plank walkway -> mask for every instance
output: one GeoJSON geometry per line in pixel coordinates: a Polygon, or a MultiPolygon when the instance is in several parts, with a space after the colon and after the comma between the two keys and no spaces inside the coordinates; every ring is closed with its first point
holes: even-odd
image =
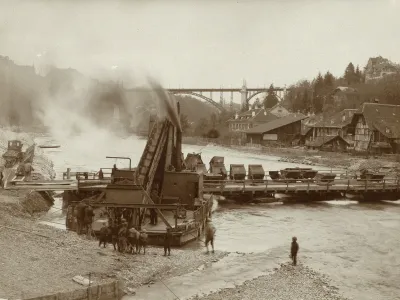
{"type": "MultiPolygon", "coordinates": [[[[233,181],[229,180],[217,183],[208,181],[204,181],[204,192],[216,194],[243,193],[247,192],[278,193],[316,192],[361,192],[365,191],[388,192],[400,192],[400,180],[395,178],[383,180],[379,182],[374,181],[350,179],[337,179],[331,182],[317,182],[313,181],[305,182],[284,182],[280,181],[266,180],[255,182],[250,180],[240,181],[233,181]]],[[[8,182],[5,189],[14,190],[56,191],[78,190],[78,180],[52,180],[52,181],[8,182]]],[[[108,180],[81,180],[79,184],[79,190],[102,190],[106,188],[108,180]]]]}

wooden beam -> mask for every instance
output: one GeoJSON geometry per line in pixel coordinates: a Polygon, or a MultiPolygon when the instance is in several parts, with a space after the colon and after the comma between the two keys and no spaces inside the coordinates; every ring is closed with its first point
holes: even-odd
{"type": "MultiPolygon", "coordinates": [[[[157,213],[163,221],[167,227],[172,228],[172,227],[169,223],[168,221],[162,213],[160,209],[159,208],[155,208],[157,212],[157,213]]],[[[143,188],[143,191],[150,204],[155,205],[155,204],[147,192],[143,188]]]]}
{"type": "Polygon", "coordinates": [[[177,204],[142,204],[144,203],[136,204],[127,204],[109,203],[94,203],[90,206],[97,207],[105,206],[109,207],[128,208],[147,208],[152,209],[150,208],[159,209],[172,210],[176,210],[179,205],[177,204]]]}

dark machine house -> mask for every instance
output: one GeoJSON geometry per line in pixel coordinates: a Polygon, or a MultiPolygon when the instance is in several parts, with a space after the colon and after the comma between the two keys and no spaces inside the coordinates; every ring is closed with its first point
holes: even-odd
{"type": "Polygon", "coordinates": [[[300,113],[296,114],[291,114],[281,118],[272,121],[265,124],[260,125],[250,129],[245,132],[248,144],[269,145],[275,144],[286,145],[290,145],[295,138],[301,135],[302,121],[308,117],[300,113]]]}

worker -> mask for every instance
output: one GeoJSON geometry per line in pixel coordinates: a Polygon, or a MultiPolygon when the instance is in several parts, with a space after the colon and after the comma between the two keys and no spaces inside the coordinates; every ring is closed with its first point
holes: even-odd
{"type": "Polygon", "coordinates": [[[106,222],[103,222],[102,224],[102,228],[100,229],[99,240],[99,247],[101,247],[101,244],[104,244],[104,248],[106,248],[106,246],[110,232],[108,226],[107,228],[106,222]]]}
{"type": "Polygon", "coordinates": [[[139,238],[139,246],[138,253],[140,253],[141,249],[142,247],[143,249],[144,254],[146,253],[147,239],[148,237],[147,232],[144,228],[143,230],[141,230],[139,238]]]}
{"type": "Polygon", "coordinates": [[[170,251],[171,251],[170,247],[172,242],[172,235],[171,228],[167,227],[166,229],[166,233],[164,237],[164,256],[166,256],[168,250],[168,256],[170,256],[170,251]]]}
{"type": "Polygon", "coordinates": [[[91,236],[91,227],[93,222],[93,218],[95,214],[94,215],[93,207],[90,205],[88,205],[85,209],[84,225],[86,229],[86,232],[89,238],[90,234],[91,236]]]}
{"type": "Polygon", "coordinates": [[[77,217],[76,216],[77,222],[77,231],[78,235],[82,234],[82,231],[84,227],[85,222],[85,210],[87,206],[84,202],[80,202],[76,207],[77,217]]]}
{"type": "Polygon", "coordinates": [[[153,208],[151,208],[150,211],[150,224],[155,225],[157,225],[158,222],[157,217],[157,213],[155,209],[153,208]]]}
{"type": "Polygon", "coordinates": [[[4,180],[3,172],[4,171],[0,170],[0,185],[3,189],[4,187],[3,178],[4,180]]]}
{"type": "Polygon", "coordinates": [[[98,175],[100,180],[104,179],[104,175],[102,170],[101,168],[98,174],[100,175],[98,175]]]}
{"type": "Polygon", "coordinates": [[[111,233],[111,241],[113,245],[115,251],[116,250],[117,250],[116,246],[118,243],[118,227],[116,223],[114,221],[111,225],[110,229],[111,233]]]}
{"type": "Polygon", "coordinates": [[[207,249],[207,253],[209,253],[209,251],[208,244],[211,243],[212,249],[212,253],[214,253],[214,242],[216,229],[213,225],[210,219],[208,219],[207,222],[205,234],[206,235],[205,244],[205,245],[207,249]]]}
{"type": "Polygon", "coordinates": [[[299,246],[297,242],[297,237],[293,237],[292,239],[291,248],[291,252],[290,256],[292,260],[294,266],[296,266],[297,262],[297,255],[299,248],[299,246]]]}
{"type": "Polygon", "coordinates": [[[127,222],[124,220],[122,223],[118,233],[118,251],[121,252],[125,252],[125,251],[127,247],[127,222]]]}
{"type": "Polygon", "coordinates": [[[140,233],[132,226],[128,231],[128,243],[130,248],[130,252],[133,253],[137,253],[139,248],[139,243],[140,233]]]}

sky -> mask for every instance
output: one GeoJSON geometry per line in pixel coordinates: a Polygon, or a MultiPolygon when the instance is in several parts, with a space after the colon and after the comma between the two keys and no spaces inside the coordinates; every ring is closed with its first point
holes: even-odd
{"type": "Polygon", "coordinates": [[[88,1],[69,0],[39,1],[0,0],[0,55],[8,56],[18,64],[36,65],[51,63],[63,68],[71,67],[95,77],[104,72],[112,72],[139,82],[144,75],[150,75],[161,82],[166,88],[227,87],[241,87],[244,78],[248,87],[275,86],[279,87],[292,84],[302,79],[312,79],[320,72],[324,73],[328,70],[336,76],[341,76],[349,61],[364,67],[369,57],[381,55],[395,62],[400,62],[400,0],[292,0],[271,1],[267,0],[196,0],[88,1]]]}

